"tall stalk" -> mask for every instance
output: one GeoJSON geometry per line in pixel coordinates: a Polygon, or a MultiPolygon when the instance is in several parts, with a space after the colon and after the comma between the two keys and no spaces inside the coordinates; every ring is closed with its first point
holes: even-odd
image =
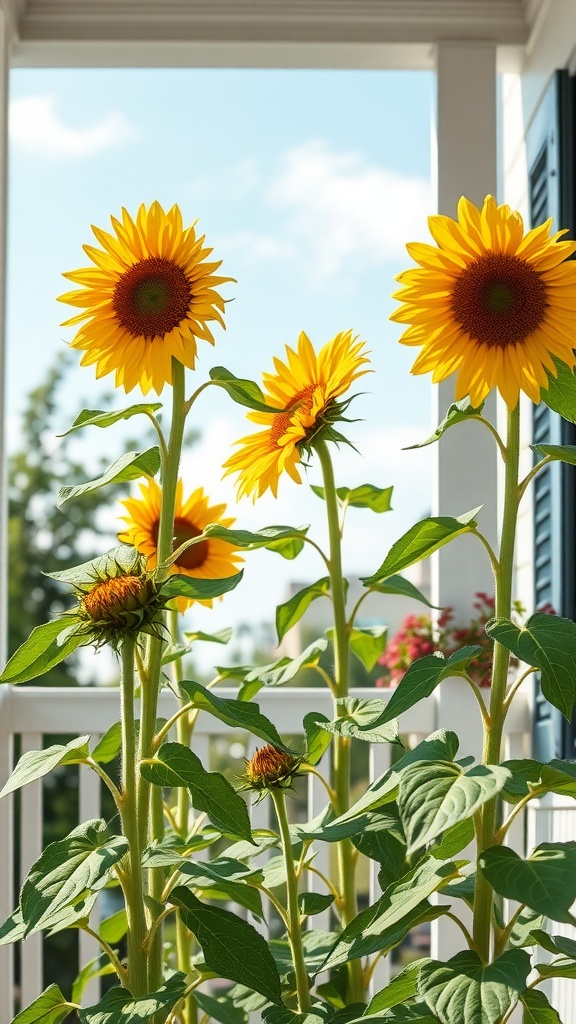
{"type": "MultiPolygon", "coordinates": [[[[508,411],[507,434],[505,456],[505,480],[504,503],[498,564],[495,568],[495,616],[509,619],[511,615],[515,540],[520,493],[518,481],[520,426],[520,402],[516,408],[508,411]]],[[[496,641],[494,647],[491,694],[489,716],[484,728],[483,763],[489,765],[499,764],[505,715],[505,701],[510,655],[507,649],[496,641]]],[[[485,963],[489,962],[492,951],[493,890],[479,870],[476,875],[474,910],[473,937],[478,954],[485,963]]],[[[484,805],[479,816],[479,825],[477,830],[478,856],[494,843],[496,828],[496,814],[499,797],[495,797],[484,805]]]]}
{"type": "Polygon", "coordinates": [[[307,974],[304,956],[298,904],[298,891],[292,847],[292,841],[289,828],[284,791],[280,788],[271,788],[270,792],[274,805],[279,826],[286,872],[288,936],[291,949],[296,981],[298,1004],[298,1012],[305,1013],[311,1008],[310,983],[307,974]]]}
{"type": "MultiPolygon", "coordinates": [[[[349,632],[346,617],[344,579],[342,569],[341,546],[341,532],[337,496],[332,463],[328,447],[324,441],[317,441],[315,445],[322,469],[329,535],[329,569],[334,621],[334,655],[335,715],[342,718],[346,713],[344,707],[335,702],[339,699],[349,695],[349,632]]],[[[358,914],[355,872],[355,850],[350,838],[338,842],[338,867],[341,917],[345,928],[358,914]]],[[[335,796],[335,810],[339,816],[350,808],[350,767],[351,745],[349,737],[336,735],[333,745],[332,784],[335,796]]],[[[349,996],[350,1002],[363,1002],[365,990],[360,959],[348,962],[349,996]]]]}
{"type": "Polygon", "coordinates": [[[137,814],[137,781],[136,736],[134,705],[135,676],[134,671],[135,637],[129,636],[123,640],[121,648],[121,716],[122,738],[121,795],[121,815],[123,831],[129,845],[126,876],[124,888],[128,926],[127,934],[128,954],[128,986],[133,996],[145,995],[147,991],[147,961],[145,951],[147,928],[145,911],[143,878],[137,814]]]}

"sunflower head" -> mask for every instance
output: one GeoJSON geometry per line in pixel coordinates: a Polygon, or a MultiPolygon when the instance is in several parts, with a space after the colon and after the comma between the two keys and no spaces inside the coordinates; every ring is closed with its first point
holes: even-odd
{"type": "Polygon", "coordinates": [[[471,404],[478,409],[492,388],[497,387],[509,408],[515,408],[521,390],[537,403],[542,389],[548,387],[550,374],[557,377],[556,359],[572,368],[576,365],[574,346],[576,335],[576,262],[567,260],[576,250],[576,243],[561,240],[564,231],[550,235],[552,220],[525,233],[521,215],[488,196],[480,210],[464,198],[460,200],[457,220],[444,216],[429,217],[429,226],[436,245],[412,243],[406,247],[418,266],[397,276],[402,288],[393,296],[403,302],[390,319],[409,325],[399,341],[422,348],[412,368],[413,374],[431,372],[436,383],[456,372],[455,400],[469,396],[471,404]]]}
{"type": "Polygon", "coordinates": [[[94,227],[93,232],[100,247],[83,246],[93,266],[69,272],[63,276],[82,287],[59,297],[61,301],[83,309],[63,326],[81,325],[70,346],[83,351],[81,365],[95,364],[97,378],[115,371],[115,384],[128,392],[138,385],[145,394],[151,389],[160,394],[165,383],[172,384],[172,359],[193,370],[197,353],[196,338],[215,343],[207,323],[215,320],[223,327],[224,301],[217,288],[233,279],[217,275],[221,263],[207,260],[213,250],[204,246],[204,237],[197,238],[194,225],[184,228],[180,211],[177,205],[165,212],[157,201],[148,208],[142,204],[134,220],[124,209],[121,219],[111,218],[113,234],[94,227]]]}
{"type": "Polygon", "coordinates": [[[258,748],[250,760],[245,759],[245,771],[242,776],[243,789],[250,789],[262,795],[271,789],[290,788],[293,778],[298,775],[303,759],[280,750],[269,744],[262,748],[258,748]]]}
{"type": "MultiPolygon", "coordinates": [[[[127,514],[121,517],[126,526],[119,535],[120,542],[132,545],[145,558],[148,571],[154,570],[158,564],[157,548],[162,496],[161,488],[151,476],[140,487],[140,497],[129,498],[121,502],[127,514]]],[[[169,569],[170,574],[177,574],[203,579],[221,579],[235,574],[242,559],[233,545],[217,538],[208,537],[200,540],[183,551],[169,569]]],[[[186,542],[201,537],[208,523],[218,523],[225,527],[231,527],[235,519],[225,516],[225,504],[212,505],[201,487],[185,498],[183,492],[183,482],[179,479],[176,494],[174,527],[172,547],[173,553],[186,542]]],[[[174,599],[179,611],[183,612],[194,602],[190,599],[179,597],[174,599]]],[[[197,602],[212,607],[212,599],[204,599],[197,602]]]]}
{"type": "Polygon", "coordinates": [[[336,423],[347,420],[344,415],[352,398],[338,401],[357,378],[370,371],[366,368],[368,360],[363,343],[354,338],[351,331],[339,333],[316,354],[308,337],[301,332],[296,350],[286,347],[286,362],[274,359],[275,373],[263,374],[263,390],[267,404],[284,411],[275,413],[251,412],[247,418],[264,428],[235,442],[240,449],[224,463],[225,474],[238,473],[238,496],[251,495],[255,500],[269,488],[276,498],[280,476],[285,472],[297,483],[302,482],[297,466],[309,456],[319,441],[346,442],[346,438],[336,429],[336,423]]]}
{"type": "Polygon", "coordinates": [[[161,612],[168,600],[162,596],[154,574],[146,571],[143,558],[134,549],[122,548],[113,553],[78,569],[87,571],[68,578],[75,590],[79,604],[67,614],[73,622],[68,633],[86,636],[86,642],[99,646],[108,643],[116,649],[125,637],[143,632],[159,637],[162,632],[161,612]]]}

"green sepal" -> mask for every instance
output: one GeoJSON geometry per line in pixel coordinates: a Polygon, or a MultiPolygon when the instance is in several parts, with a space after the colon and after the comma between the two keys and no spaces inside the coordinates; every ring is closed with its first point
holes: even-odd
{"type": "Polygon", "coordinates": [[[239,838],[251,840],[251,831],[249,817],[245,803],[221,773],[206,771],[199,758],[188,747],[176,742],[163,744],[152,762],[144,762],[141,766],[141,772],[146,781],[162,787],[187,787],[190,792],[193,805],[198,810],[206,813],[214,825],[225,833],[239,838]]]}
{"type": "Polygon", "coordinates": [[[28,681],[44,674],[61,662],[81,645],[84,638],[76,635],[68,636],[60,641],[60,635],[69,629],[71,618],[62,617],[36,627],[27,639],[10,658],[0,677],[0,683],[15,684],[28,681]]]}
{"type": "Polygon", "coordinates": [[[477,419],[481,415],[484,403],[477,407],[472,407],[469,396],[459,401],[451,404],[448,409],[445,416],[432,435],[422,442],[408,446],[404,450],[410,450],[422,448],[438,441],[449,428],[461,422],[477,419]]]}
{"type": "Polygon", "coordinates": [[[255,411],[273,414],[283,412],[284,410],[268,404],[264,395],[258,385],[251,380],[238,378],[224,367],[217,366],[210,369],[209,374],[211,382],[225,389],[235,403],[255,411]]]}
{"type": "Polygon", "coordinates": [[[61,571],[43,574],[49,578],[75,586],[80,586],[94,583],[101,579],[105,579],[127,574],[140,574],[143,559],[133,546],[122,544],[88,561],[61,571]]]}
{"type": "Polygon", "coordinates": [[[412,565],[427,558],[444,545],[465,533],[473,531],[477,525],[475,518],[481,507],[480,506],[458,517],[429,517],[417,523],[394,544],[377,572],[371,577],[363,578],[362,582],[369,587],[398,573],[412,565]]]}
{"type": "Polygon", "coordinates": [[[521,628],[509,619],[496,618],[487,623],[486,632],[522,661],[540,670],[543,696],[570,721],[576,700],[576,624],[572,620],[551,614],[536,612],[521,628]]]}
{"type": "Polygon", "coordinates": [[[84,409],[79,414],[70,428],[59,436],[64,437],[81,428],[92,425],[102,428],[112,425],[119,421],[128,419],[139,414],[153,415],[162,407],[162,403],[140,403],[118,411],[108,411],[84,409]]]}
{"type": "Polygon", "coordinates": [[[170,895],[170,902],[177,906],[180,915],[185,925],[195,936],[201,947],[207,966],[220,977],[245,985],[264,996],[273,1003],[282,1005],[281,986],[277,968],[266,941],[250,924],[222,908],[204,904],[183,886],[177,886],[170,895]]]}
{"type": "Polygon", "coordinates": [[[56,504],[59,509],[66,501],[95,491],[109,484],[116,484],[133,481],[145,476],[155,476],[160,468],[161,461],[159,448],[155,446],[142,453],[134,452],[127,452],[112,464],[106,468],[102,475],[83,484],[63,487],[59,490],[56,504]]]}

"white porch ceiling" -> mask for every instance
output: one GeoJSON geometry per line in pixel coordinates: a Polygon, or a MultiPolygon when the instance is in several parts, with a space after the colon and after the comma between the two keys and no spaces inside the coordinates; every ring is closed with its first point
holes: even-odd
{"type": "Polygon", "coordinates": [[[327,63],[322,57],[323,48],[331,48],[331,61],[355,66],[405,66],[407,48],[411,48],[411,66],[431,66],[433,45],[439,40],[485,40],[497,43],[503,53],[516,54],[523,50],[539,11],[550,0],[0,0],[8,17],[13,39],[13,56],[15,64],[135,64],[188,63],[229,63],[267,65],[327,63]]]}

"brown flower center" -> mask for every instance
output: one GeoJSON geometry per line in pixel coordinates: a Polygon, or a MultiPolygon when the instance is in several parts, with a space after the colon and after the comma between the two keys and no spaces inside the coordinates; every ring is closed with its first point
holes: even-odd
{"type": "Polygon", "coordinates": [[[303,407],[305,412],[309,412],[312,406],[313,396],[317,386],[316,384],[310,384],[297,394],[289,405],[286,411],[275,415],[272,424],[270,431],[270,447],[273,449],[279,446],[280,439],[285,433],[293,419],[294,412],[299,408],[303,407]]]}
{"type": "Polygon", "coordinates": [[[503,253],[488,253],[478,259],[467,268],[456,281],[451,300],[452,313],[459,326],[475,340],[490,347],[497,345],[503,347],[522,342],[543,324],[548,304],[546,286],[540,275],[531,265],[521,258],[503,253]]]}
{"type": "Polygon", "coordinates": [[[150,339],[165,336],[184,320],[189,310],[192,293],[190,284],[182,268],[171,260],[161,257],[151,257],[142,260],[127,270],[116,284],[112,304],[115,313],[122,326],[134,337],[141,336],[150,339]]]}
{"type": "Polygon", "coordinates": [[[109,620],[123,622],[123,614],[128,610],[134,610],[138,605],[143,583],[142,578],[128,575],[109,579],[96,584],[89,593],[84,596],[83,601],[84,608],[94,621],[109,620]]]}
{"type": "Polygon", "coordinates": [[[246,776],[250,784],[256,788],[261,788],[287,778],[297,765],[295,759],[288,754],[270,745],[261,748],[256,750],[251,760],[245,761],[246,767],[246,776]]]}
{"type": "MultiPolygon", "coordinates": [[[[208,556],[208,541],[204,540],[197,544],[193,545],[180,555],[176,564],[176,568],[180,567],[190,570],[196,569],[202,565],[208,556]]],[[[176,551],[182,544],[201,535],[202,531],[183,517],[175,517],[174,524],[172,546],[172,552],[176,551]]],[[[157,544],[159,528],[159,523],[155,522],[152,531],[154,543],[157,544]]]]}

